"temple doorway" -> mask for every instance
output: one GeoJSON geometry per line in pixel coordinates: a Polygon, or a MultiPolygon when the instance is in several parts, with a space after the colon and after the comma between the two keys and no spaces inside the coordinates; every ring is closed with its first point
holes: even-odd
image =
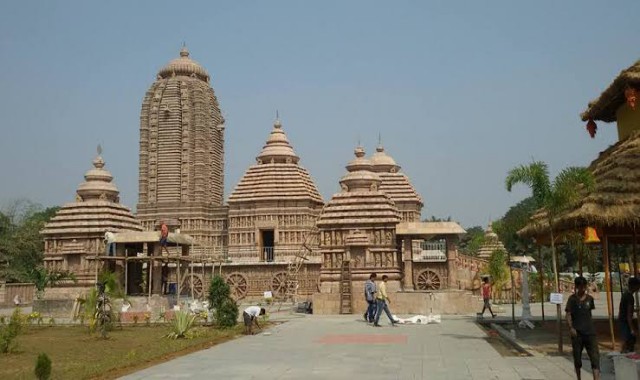
{"type": "Polygon", "coordinates": [[[263,261],[270,262],[274,262],[274,230],[261,230],[262,256],[263,261]]]}

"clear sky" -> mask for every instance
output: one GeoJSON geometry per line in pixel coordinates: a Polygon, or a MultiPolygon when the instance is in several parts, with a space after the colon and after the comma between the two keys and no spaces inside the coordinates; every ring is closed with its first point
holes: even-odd
{"type": "Polygon", "coordinates": [[[0,206],[22,197],[49,206],[71,201],[85,171],[89,169],[98,143],[104,146],[103,156],[120,190],[122,203],[134,209],[137,201],[139,115],[142,99],[160,67],[176,57],[184,40],[193,57],[208,70],[226,120],[226,195],[231,191],[260,150],[270,132],[277,108],[292,144],[326,200],[339,189],[338,183],[359,139],[370,154],[374,151],[380,133],[387,152],[402,166],[425,201],[423,216],[451,217],[468,227],[501,217],[510,206],[530,194],[525,187],[508,194],[503,185],[508,169],[535,159],[548,162],[554,174],[568,165],[586,165],[617,139],[614,125],[600,124],[596,139],[590,139],[579,116],[590,100],[598,96],[621,70],[640,58],[640,1],[362,1],[324,1],[121,1],[2,1],[0,10],[0,206]]]}

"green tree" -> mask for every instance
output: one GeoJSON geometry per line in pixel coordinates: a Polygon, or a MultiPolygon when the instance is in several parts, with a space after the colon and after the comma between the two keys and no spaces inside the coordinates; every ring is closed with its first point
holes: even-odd
{"type": "Polygon", "coordinates": [[[485,233],[484,229],[480,226],[475,226],[466,229],[467,233],[462,237],[458,245],[461,253],[471,256],[476,256],[479,249],[485,242],[485,233]]]}
{"type": "Polygon", "coordinates": [[[38,205],[27,201],[22,200],[15,202],[0,214],[0,264],[1,276],[9,282],[35,282],[38,278],[34,269],[43,265],[43,239],[40,233],[44,226],[58,211],[57,206],[45,209],[38,205]]]}
{"type": "Polygon", "coordinates": [[[509,268],[507,264],[507,251],[501,250],[495,250],[490,256],[488,266],[488,271],[491,277],[491,283],[495,290],[501,289],[506,283],[509,279],[509,268]]]}
{"type": "Polygon", "coordinates": [[[51,361],[46,353],[40,353],[37,358],[36,362],[35,371],[36,378],[39,380],[48,380],[51,375],[51,361]]]}
{"type": "Polygon", "coordinates": [[[494,222],[492,226],[494,231],[509,252],[528,251],[530,247],[530,241],[517,235],[517,232],[526,225],[533,214],[538,208],[534,197],[528,197],[511,207],[500,220],[494,222]]]}
{"type": "MultiPolygon", "coordinates": [[[[540,161],[535,161],[528,165],[521,165],[510,170],[505,180],[506,189],[510,192],[515,184],[524,184],[530,187],[536,207],[545,209],[545,219],[549,226],[549,234],[552,258],[552,264],[555,277],[555,286],[556,292],[560,293],[557,253],[555,247],[555,238],[553,229],[557,216],[580,199],[580,187],[587,191],[592,189],[594,180],[588,169],[579,167],[570,167],[563,170],[559,173],[553,182],[551,182],[547,164],[540,161]]],[[[562,353],[561,316],[561,305],[557,304],[558,349],[562,353]]]]}
{"type": "Polygon", "coordinates": [[[210,284],[209,289],[209,293],[208,297],[209,303],[211,309],[218,309],[226,299],[230,298],[230,294],[231,294],[229,285],[227,284],[221,276],[214,276],[210,284]]]}

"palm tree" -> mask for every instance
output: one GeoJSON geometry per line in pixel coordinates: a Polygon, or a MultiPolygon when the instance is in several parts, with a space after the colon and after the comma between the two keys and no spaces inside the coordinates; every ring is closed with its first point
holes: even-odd
{"type": "MultiPolygon", "coordinates": [[[[556,292],[560,293],[557,252],[555,248],[554,223],[560,213],[577,202],[581,196],[580,188],[589,191],[593,186],[593,178],[591,174],[586,168],[578,167],[570,167],[563,170],[559,173],[553,182],[550,181],[547,163],[535,161],[528,165],[521,165],[510,170],[505,180],[506,189],[510,191],[515,184],[524,184],[530,187],[537,206],[544,209],[546,222],[549,226],[549,235],[556,292]]],[[[557,304],[557,313],[558,349],[562,353],[561,314],[561,305],[557,304]]]]}

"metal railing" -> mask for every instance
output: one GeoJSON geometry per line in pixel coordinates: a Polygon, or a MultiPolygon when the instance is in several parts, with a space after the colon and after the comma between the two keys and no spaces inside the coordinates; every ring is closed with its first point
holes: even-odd
{"type": "Polygon", "coordinates": [[[262,255],[263,261],[268,262],[273,262],[274,260],[274,247],[262,247],[262,255]]]}

